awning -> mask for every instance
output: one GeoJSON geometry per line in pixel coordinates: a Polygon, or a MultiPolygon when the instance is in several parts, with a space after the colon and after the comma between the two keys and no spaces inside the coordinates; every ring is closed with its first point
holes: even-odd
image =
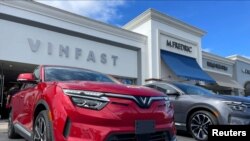
{"type": "Polygon", "coordinates": [[[215,78],[216,83],[220,86],[239,89],[244,89],[237,81],[233,80],[233,78],[228,75],[226,75],[218,73],[207,71],[206,71],[214,80],[215,78]]]}
{"type": "Polygon", "coordinates": [[[205,81],[211,83],[215,83],[215,80],[209,76],[206,72],[203,71],[197,62],[196,59],[189,57],[166,51],[162,50],[161,51],[161,57],[163,61],[177,76],[195,80],[205,81]]]}

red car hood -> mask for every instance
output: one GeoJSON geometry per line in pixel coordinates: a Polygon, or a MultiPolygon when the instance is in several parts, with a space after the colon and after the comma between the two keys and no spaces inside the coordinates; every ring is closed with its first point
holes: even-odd
{"type": "Polygon", "coordinates": [[[57,85],[63,88],[64,89],[81,90],[90,91],[94,91],[108,93],[121,94],[137,96],[166,96],[162,93],[157,91],[146,87],[140,86],[125,85],[121,84],[111,83],[95,82],[87,81],[68,81],[66,82],[57,82],[57,85]]]}

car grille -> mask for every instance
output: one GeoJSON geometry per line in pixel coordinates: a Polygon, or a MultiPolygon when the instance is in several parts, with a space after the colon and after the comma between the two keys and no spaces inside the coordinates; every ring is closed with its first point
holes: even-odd
{"type": "Polygon", "coordinates": [[[107,141],[170,141],[170,137],[168,133],[169,132],[154,132],[156,133],[148,134],[137,135],[135,134],[114,134],[109,137],[107,141]]]}

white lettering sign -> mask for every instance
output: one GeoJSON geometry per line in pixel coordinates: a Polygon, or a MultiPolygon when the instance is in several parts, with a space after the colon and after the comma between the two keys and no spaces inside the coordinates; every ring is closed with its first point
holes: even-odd
{"type": "MultiPolygon", "coordinates": [[[[96,61],[98,61],[103,64],[107,64],[109,59],[113,66],[116,66],[119,57],[115,55],[107,56],[107,54],[103,53],[102,53],[99,55],[96,54],[93,50],[85,51],[85,53],[87,53],[87,56],[86,61],[89,62],[96,63],[96,61]],[[96,59],[99,58],[100,58],[100,60],[96,59]]],[[[70,46],[66,45],[61,45],[61,43],[56,51],[56,47],[50,42],[48,42],[47,45],[47,54],[49,55],[58,54],[59,56],[60,57],[69,58],[74,56],[70,56],[70,51],[73,50],[70,46]]],[[[30,48],[33,53],[36,53],[40,51],[39,49],[40,49],[42,43],[40,40],[36,39],[36,40],[29,38],[28,39],[27,38],[28,42],[30,48]]],[[[83,53],[82,49],[80,48],[74,48],[74,53],[75,51],[74,58],[77,60],[79,60],[83,53]]]]}

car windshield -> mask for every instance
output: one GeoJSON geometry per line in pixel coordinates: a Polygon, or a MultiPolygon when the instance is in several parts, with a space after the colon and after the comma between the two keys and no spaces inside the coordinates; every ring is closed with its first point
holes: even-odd
{"type": "Polygon", "coordinates": [[[215,94],[211,91],[201,87],[191,85],[185,84],[175,83],[174,85],[180,89],[186,94],[193,95],[212,95],[215,94]]]}
{"type": "Polygon", "coordinates": [[[113,80],[106,75],[99,73],[83,69],[78,68],[62,67],[56,67],[49,66],[45,67],[45,81],[93,81],[104,82],[108,82],[115,83],[113,80]]]}

